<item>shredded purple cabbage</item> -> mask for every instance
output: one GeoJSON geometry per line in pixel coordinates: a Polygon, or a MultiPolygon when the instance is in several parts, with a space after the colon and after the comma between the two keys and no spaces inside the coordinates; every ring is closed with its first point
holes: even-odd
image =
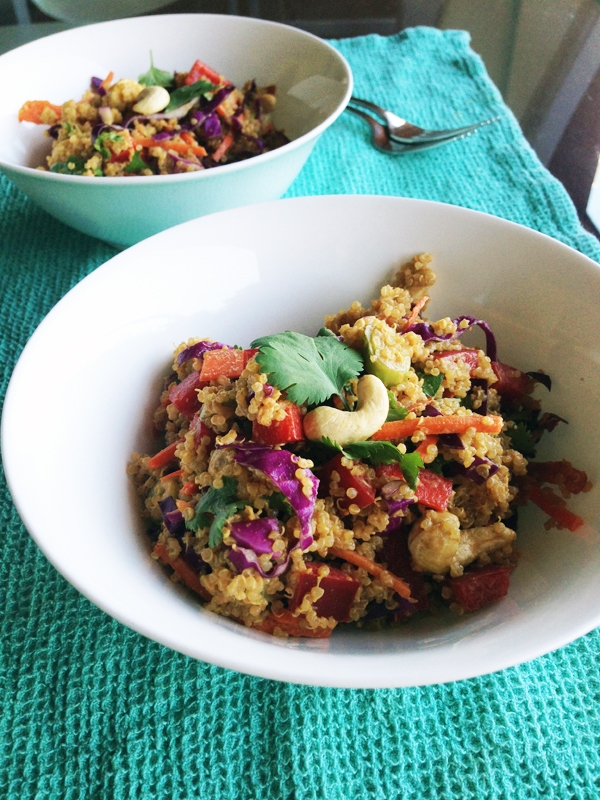
{"type": "Polygon", "coordinates": [[[185,534],[185,522],[182,514],[177,508],[175,501],[170,495],[157,503],[161,511],[164,523],[169,533],[173,536],[179,539],[185,534]]]}
{"type": "Polygon", "coordinates": [[[464,449],[464,445],[461,438],[458,434],[450,433],[452,434],[439,434],[439,441],[447,447],[453,449],[462,450],[464,449]]]}
{"type": "Polygon", "coordinates": [[[416,499],[411,499],[393,500],[389,499],[386,501],[389,518],[388,525],[382,533],[388,534],[401,528],[404,524],[404,513],[400,513],[405,511],[410,505],[415,503],[416,499]]]}
{"type": "Polygon", "coordinates": [[[58,139],[60,129],[61,129],[62,125],[60,123],[52,126],[47,131],[49,136],[54,139],[58,139]]]}
{"type": "Polygon", "coordinates": [[[179,354],[177,363],[179,367],[186,361],[193,358],[199,358],[207,351],[229,349],[234,349],[228,345],[217,342],[200,341],[186,348],[179,354]]]}
{"type": "Polygon", "coordinates": [[[256,554],[250,549],[242,548],[238,546],[227,553],[227,557],[229,560],[240,573],[247,568],[254,568],[262,577],[269,578],[276,577],[284,573],[288,566],[289,560],[289,556],[282,563],[275,565],[271,571],[265,572],[262,568],[256,554]]]}
{"type": "Polygon", "coordinates": [[[297,516],[300,523],[299,547],[303,551],[307,549],[313,541],[312,530],[312,521],[315,505],[319,480],[308,468],[304,470],[312,486],[309,498],[303,493],[303,485],[295,475],[298,465],[298,457],[286,450],[275,450],[269,447],[252,443],[241,443],[231,445],[236,451],[235,460],[242,465],[256,469],[266,475],[278,490],[282,492],[289,502],[297,516]]]}
{"type": "Polygon", "coordinates": [[[425,342],[432,341],[445,341],[459,338],[464,333],[474,326],[479,326],[484,332],[486,339],[486,352],[489,358],[493,361],[497,361],[497,346],[495,337],[486,321],[480,320],[468,315],[464,315],[452,320],[457,327],[456,333],[440,335],[436,334],[431,323],[422,322],[416,323],[408,327],[404,332],[413,332],[420,336],[425,342]],[[467,327],[463,328],[458,327],[463,320],[469,323],[467,327]]]}
{"type": "Polygon", "coordinates": [[[204,165],[196,161],[192,161],[169,153],[169,157],[175,162],[175,173],[180,172],[189,172],[190,170],[179,168],[179,165],[193,166],[195,171],[204,170],[204,165]]]}
{"type": "Polygon", "coordinates": [[[432,417],[436,416],[440,416],[443,414],[431,404],[428,404],[423,411],[422,416],[432,417]]]}
{"type": "Polygon", "coordinates": [[[216,113],[212,113],[205,119],[204,124],[204,130],[207,137],[211,138],[218,137],[223,135],[223,133],[220,121],[216,113]]]}
{"type": "Polygon", "coordinates": [[[103,123],[99,123],[93,127],[91,136],[93,144],[101,133],[106,130],[122,131],[125,130],[122,126],[113,124],[109,125],[103,123]]]}
{"type": "Polygon", "coordinates": [[[273,553],[272,540],[268,538],[269,534],[279,529],[279,521],[275,518],[260,518],[251,521],[231,523],[230,527],[232,536],[235,540],[238,546],[252,550],[257,554],[267,554],[271,555],[273,553]]]}
{"type": "Polygon", "coordinates": [[[96,77],[91,78],[90,88],[97,94],[104,97],[107,93],[106,89],[102,85],[103,79],[96,77]]]}
{"type": "Polygon", "coordinates": [[[463,464],[456,462],[449,462],[445,470],[451,475],[462,475],[473,481],[476,485],[482,485],[486,480],[494,475],[498,472],[499,466],[488,459],[476,456],[470,467],[466,468],[463,464]],[[476,468],[484,464],[488,464],[489,468],[487,477],[480,475],[476,468]]]}

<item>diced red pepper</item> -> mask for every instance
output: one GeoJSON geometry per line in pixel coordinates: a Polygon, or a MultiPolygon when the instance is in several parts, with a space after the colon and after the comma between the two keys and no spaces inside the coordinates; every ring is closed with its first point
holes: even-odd
{"type": "Polygon", "coordinates": [[[301,441],[305,439],[303,427],[303,418],[302,409],[296,405],[292,404],[285,407],[286,415],[283,420],[273,420],[270,425],[266,426],[259,423],[255,420],[252,425],[252,439],[256,442],[272,446],[301,441]]]}
{"type": "Polygon", "coordinates": [[[342,454],[339,454],[323,467],[320,476],[321,481],[320,488],[322,494],[328,495],[333,471],[339,473],[339,486],[346,491],[346,497],[338,499],[339,508],[348,509],[350,505],[354,505],[361,509],[371,505],[375,499],[375,489],[368,479],[360,475],[356,475],[347,467],[342,464],[342,454]],[[350,489],[350,495],[347,494],[350,489]]]}
{"type": "Polygon", "coordinates": [[[385,483],[397,480],[405,480],[399,464],[394,463],[392,464],[386,464],[375,467],[375,475],[384,483],[385,483]]]}
{"type": "Polygon", "coordinates": [[[131,149],[126,149],[117,153],[113,152],[110,157],[109,163],[128,163],[131,159],[132,152],[131,149]]]}
{"type": "Polygon", "coordinates": [[[474,349],[465,349],[461,350],[444,351],[433,353],[433,357],[438,359],[462,361],[468,365],[471,371],[477,368],[479,361],[478,351],[474,349]]]}
{"type": "Polygon", "coordinates": [[[511,400],[517,399],[526,394],[531,392],[534,386],[534,381],[525,373],[511,366],[494,360],[491,364],[494,372],[498,380],[491,385],[504,399],[511,400]]]}
{"type": "Polygon", "coordinates": [[[201,375],[202,381],[209,381],[216,380],[220,377],[226,377],[232,379],[239,378],[248,361],[259,351],[255,349],[242,350],[236,349],[223,349],[204,352],[203,357],[201,375]]]}
{"type": "Polygon", "coordinates": [[[261,624],[253,627],[258,630],[269,634],[273,634],[276,628],[289,635],[298,637],[323,639],[331,637],[332,628],[321,628],[313,629],[309,628],[304,617],[302,615],[295,617],[290,610],[284,609],[278,614],[270,613],[261,624]]]}
{"type": "Polygon", "coordinates": [[[195,371],[191,373],[178,384],[171,388],[169,392],[169,402],[175,406],[181,414],[191,419],[201,406],[197,396],[197,390],[204,387],[206,383],[199,372],[195,371]]]}
{"type": "Polygon", "coordinates": [[[419,479],[416,492],[417,500],[420,504],[438,511],[442,511],[446,510],[452,493],[452,481],[429,470],[421,469],[419,472],[419,479]]]}
{"type": "Polygon", "coordinates": [[[213,430],[200,419],[200,414],[197,412],[192,419],[190,425],[190,429],[194,434],[194,443],[195,447],[198,447],[204,437],[208,437],[210,440],[208,447],[208,452],[211,452],[214,447],[216,439],[216,432],[213,430]]]}
{"type": "Polygon", "coordinates": [[[194,482],[187,482],[183,484],[180,494],[181,495],[191,496],[197,493],[199,489],[198,485],[194,482]]]}
{"type": "Polygon", "coordinates": [[[213,69],[199,60],[196,60],[192,66],[185,80],[185,85],[192,85],[200,80],[205,79],[216,85],[231,85],[229,80],[227,80],[213,69]]]}
{"type": "Polygon", "coordinates": [[[395,615],[396,621],[409,617],[417,611],[429,608],[429,595],[425,586],[424,574],[413,570],[410,552],[408,548],[408,536],[406,531],[398,530],[382,537],[383,541],[383,546],[378,557],[385,563],[389,571],[405,581],[410,586],[411,597],[418,602],[411,604],[402,604],[395,615]]]}
{"type": "MultiPolygon", "coordinates": [[[[351,608],[360,585],[359,581],[352,578],[341,570],[328,565],[330,570],[328,575],[322,578],[319,585],[324,591],[323,596],[312,605],[318,616],[332,617],[339,622],[349,622],[351,608]]],[[[299,574],[294,594],[289,605],[292,612],[301,604],[304,597],[318,582],[318,570],[323,565],[313,562],[306,563],[307,571],[299,574]]]]}
{"type": "Polygon", "coordinates": [[[452,592],[450,600],[459,604],[467,612],[474,611],[485,605],[498,600],[507,595],[509,587],[510,575],[510,568],[496,565],[492,565],[487,567],[469,572],[460,577],[446,579],[445,584],[452,592]]]}

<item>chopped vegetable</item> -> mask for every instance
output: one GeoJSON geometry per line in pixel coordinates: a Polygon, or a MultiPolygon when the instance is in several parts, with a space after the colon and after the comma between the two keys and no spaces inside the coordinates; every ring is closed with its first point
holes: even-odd
{"type": "Polygon", "coordinates": [[[343,457],[340,453],[324,466],[321,472],[321,478],[324,494],[330,494],[332,481],[336,481],[344,492],[344,496],[337,498],[337,505],[344,510],[354,506],[359,510],[367,507],[375,501],[375,489],[369,480],[360,473],[359,469],[345,466],[342,462],[343,457]]]}
{"type": "Polygon", "coordinates": [[[332,632],[332,628],[319,628],[313,629],[308,626],[305,617],[301,616],[295,617],[292,612],[287,609],[283,609],[280,613],[276,614],[272,612],[267,616],[263,622],[258,625],[254,626],[255,629],[269,634],[277,633],[278,629],[282,633],[291,636],[322,639],[329,638],[332,632]]]}
{"type": "Polygon", "coordinates": [[[407,583],[397,576],[386,570],[379,564],[354,551],[334,547],[329,549],[329,554],[335,558],[339,558],[363,569],[374,577],[383,582],[389,581],[389,585],[402,597],[408,599],[411,597],[411,590],[407,583]]]}
{"type": "Polygon", "coordinates": [[[584,520],[579,516],[570,511],[566,506],[565,501],[560,497],[554,494],[549,488],[541,489],[533,484],[528,491],[528,496],[530,500],[562,527],[574,532],[584,525],[584,520]]]}
{"type": "Polygon", "coordinates": [[[26,121],[38,124],[53,124],[60,120],[62,116],[62,106],[55,105],[45,100],[41,101],[29,101],[25,102],[19,111],[18,116],[19,121],[26,121]],[[50,111],[50,116],[46,113],[50,111]]]}
{"type": "Polygon", "coordinates": [[[446,510],[453,490],[452,481],[429,470],[423,469],[419,473],[419,479],[416,492],[417,502],[424,506],[438,511],[442,511],[446,510]]]}
{"type": "Polygon", "coordinates": [[[413,435],[417,430],[423,431],[426,435],[452,433],[463,434],[470,428],[480,432],[495,434],[502,430],[503,422],[502,418],[498,416],[484,416],[476,414],[465,416],[448,416],[422,417],[391,422],[386,422],[378,432],[370,438],[375,441],[402,439],[413,435]]]}
{"type": "Polygon", "coordinates": [[[221,488],[210,487],[206,493],[202,496],[195,508],[195,513],[193,519],[187,522],[187,527],[194,532],[204,528],[209,528],[209,547],[214,547],[221,542],[223,535],[223,527],[230,517],[247,504],[237,498],[237,482],[232,477],[223,477],[223,484],[221,488]]]}
{"type": "Polygon", "coordinates": [[[200,407],[196,391],[206,385],[206,380],[202,378],[201,373],[194,371],[187,376],[184,380],[172,387],[169,392],[169,402],[175,406],[179,412],[189,419],[191,419],[200,407]]]}
{"type": "Polygon", "coordinates": [[[480,569],[470,571],[459,577],[446,579],[445,585],[451,592],[450,600],[458,605],[466,612],[474,611],[507,595],[509,587],[510,575],[510,568],[493,565],[480,569]]]}
{"type": "Polygon", "coordinates": [[[201,374],[201,381],[211,381],[223,377],[234,379],[239,377],[248,362],[255,354],[255,350],[228,349],[218,350],[209,350],[204,353],[201,374]]]}
{"type": "Polygon", "coordinates": [[[252,439],[258,443],[273,446],[303,441],[305,439],[303,427],[303,416],[302,409],[298,406],[294,404],[285,406],[285,417],[281,420],[274,420],[267,426],[259,423],[255,420],[252,424],[252,439]]]}
{"type": "Polygon", "coordinates": [[[159,469],[172,461],[175,457],[175,451],[181,439],[170,444],[148,460],[148,469],[159,469]]]}
{"type": "Polygon", "coordinates": [[[158,541],[154,547],[154,552],[160,559],[164,563],[170,566],[174,571],[184,582],[187,586],[202,597],[206,602],[210,601],[211,597],[210,593],[201,585],[197,572],[180,556],[173,558],[169,555],[166,546],[158,541]]]}
{"type": "Polygon", "coordinates": [[[361,583],[337,568],[327,565],[328,575],[319,578],[319,572],[324,566],[316,562],[306,562],[306,571],[302,571],[299,575],[294,594],[290,601],[289,608],[293,612],[301,605],[305,595],[318,585],[323,591],[322,596],[311,604],[319,617],[332,617],[338,622],[348,622],[353,603],[361,583]]]}

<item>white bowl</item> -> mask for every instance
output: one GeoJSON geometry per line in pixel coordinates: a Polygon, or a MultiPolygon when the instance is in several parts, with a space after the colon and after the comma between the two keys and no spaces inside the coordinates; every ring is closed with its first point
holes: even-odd
{"type": "Polygon", "coordinates": [[[279,198],[293,182],[321,134],[344,110],[352,91],[352,75],[346,60],[325,41],[295,28],[255,18],[188,14],[123,19],[78,28],[37,40],[0,56],[0,169],[37,204],[67,225],[123,248],[174,225],[219,210],[279,198]],[[51,141],[42,134],[46,126],[17,122],[18,110],[26,100],[48,100],[59,105],[70,99],[79,99],[93,76],[136,77],[148,70],[151,50],[157,68],[184,71],[199,57],[239,86],[253,77],[259,85],[277,85],[278,104],[273,118],[277,127],[283,128],[292,141],[281,148],[247,160],[201,172],[165,176],[108,178],[104,179],[48,173],[36,170],[50,150],[51,141]]]}
{"type": "Polygon", "coordinates": [[[517,664],[562,646],[600,623],[600,490],[572,499],[570,505],[589,522],[578,534],[543,530],[544,514],[528,507],[518,530],[522,558],[513,576],[508,597],[469,615],[414,618],[396,630],[378,633],[337,628],[330,640],[282,640],[259,633],[200,609],[192,596],[170,582],[150,556],[125,468],[131,451],[150,447],[151,415],[175,344],[197,335],[246,346],[254,337],[287,329],[313,334],[322,324],[323,314],[345,308],[356,298],[367,304],[398,264],[420,252],[431,251],[439,279],[432,293],[432,317],[468,314],[488,320],[498,339],[500,359],[527,370],[544,369],[554,378],[552,392],[544,397],[545,407],[570,421],[542,439],[539,458],[566,458],[598,480],[600,369],[600,268],[587,257],[539,233],[503,220],[454,206],[403,198],[339,196],[291,199],[227,211],[176,227],[121,253],[84,279],[52,310],[25,348],[10,382],[2,424],[3,456],[11,493],[28,530],[55,567],[85,595],[112,616],[145,635],[190,656],[255,675],[302,683],[344,687],[394,687],[435,683],[471,677],[517,664]]]}

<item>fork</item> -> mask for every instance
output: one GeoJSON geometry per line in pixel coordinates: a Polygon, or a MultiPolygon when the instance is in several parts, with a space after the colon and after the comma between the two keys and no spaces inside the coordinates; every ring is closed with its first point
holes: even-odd
{"type": "Polygon", "coordinates": [[[464,137],[470,135],[470,133],[463,133],[442,139],[420,142],[414,144],[410,144],[399,142],[390,138],[386,127],[365,112],[349,105],[345,109],[359,116],[367,122],[371,128],[372,140],[375,147],[380,150],[385,152],[390,155],[414,153],[440,146],[464,137]]]}
{"type": "Polygon", "coordinates": [[[501,118],[497,116],[468,125],[456,128],[436,130],[427,130],[408,122],[397,115],[369,101],[352,96],[349,103],[366,108],[378,115],[386,123],[390,138],[404,144],[418,144],[428,142],[436,142],[448,139],[452,140],[458,137],[469,134],[481,127],[493,123],[501,118]]]}

